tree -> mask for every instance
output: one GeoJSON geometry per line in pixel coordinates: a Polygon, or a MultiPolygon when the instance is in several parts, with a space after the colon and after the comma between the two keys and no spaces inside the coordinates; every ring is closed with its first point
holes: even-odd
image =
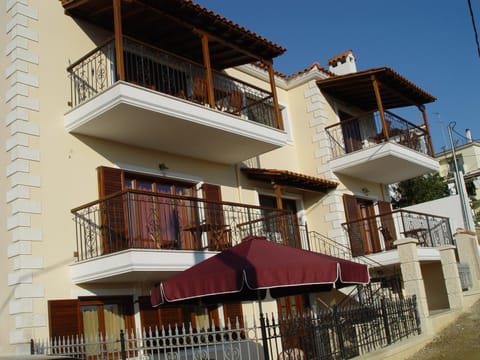
{"type": "Polygon", "coordinates": [[[395,193],[392,197],[392,204],[394,208],[398,208],[417,204],[449,196],[450,194],[446,181],[437,172],[432,174],[426,175],[402,181],[397,184],[394,190],[395,193]]]}

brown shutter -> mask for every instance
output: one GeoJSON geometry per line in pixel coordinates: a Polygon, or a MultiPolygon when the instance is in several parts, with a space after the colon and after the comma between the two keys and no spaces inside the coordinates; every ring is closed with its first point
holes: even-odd
{"type": "Polygon", "coordinates": [[[223,305],[225,322],[230,321],[230,324],[233,330],[234,329],[236,328],[236,322],[238,317],[239,326],[242,328],[244,327],[243,314],[242,303],[240,302],[236,302],[232,303],[224,303],[223,305]]]}
{"type": "Polygon", "coordinates": [[[71,299],[67,300],[48,300],[49,324],[50,336],[53,337],[81,335],[79,304],[78,299],[71,299]]]}
{"type": "Polygon", "coordinates": [[[385,246],[387,250],[395,248],[394,247],[393,243],[396,239],[396,233],[394,220],[392,214],[391,202],[382,201],[378,201],[378,207],[380,216],[381,226],[380,230],[384,238],[385,246]]]}
{"type": "Polygon", "coordinates": [[[212,320],[216,328],[219,328],[220,324],[219,314],[217,305],[209,305],[211,306],[207,306],[208,313],[209,315],[209,321],[211,326],[212,320]]]}
{"type": "Polygon", "coordinates": [[[160,321],[160,325],[166,327],[170,324],[173,328],[176,325],[180,326],[183,322],[182,312],[182,308],[179,306],[167,306],[163,307],[159,307],[160,321]]]}
{"type": "Polygon", "coordinates": [[[358,221],[361,217],[358,209],[356,197],[348,194],[344,194],[343,197],[344,207],[347,223],[347,229],[349,237],[352,256],[359,256],[364,255],[365,252],[363,247],[362,226],[362,222],[358,221]]]}
{"type": "Polygon", "coordinates": [[[209,250],[216,250],[220,251],[231,246],[230,242],[231,230],[225,226],[225,220],[223,210],[221,203],[222,199],[220,186],[206,183],[202,185],[203,197],[207,201],[205,205],[205,226],[208,234],[209,250]]]}
{"type": "Polygon", "coordinates": [[[159,319],[158,309],[152,307],[150,297],[148,296],[143,296],[138,298],[140,311],[141,325],[147,332],[151,329],[153,332],[156,328],[160,328],[159,319]]]}
{"type": "MultiPolygon", "coordinates": [[[[102,254],[110,253],[122,250],[128,247],[128,242],[125,215],[126,204],[125,197],[119,196],[101,202],[101,206],[102,254]]],[[[100,166],[97,170],[98,171],[99,193],[100,199],[118,192],[122,191],[122,183],[123,171],[118,169],[100,166]]]]}
{"type": "Polygon", "coordinates": [[[99,194],[100,198],[113,194],[122,190],[122,181],[123,171],[119,169],[101,166],[97,168],[98,173],[99,185],[99,194]]]}

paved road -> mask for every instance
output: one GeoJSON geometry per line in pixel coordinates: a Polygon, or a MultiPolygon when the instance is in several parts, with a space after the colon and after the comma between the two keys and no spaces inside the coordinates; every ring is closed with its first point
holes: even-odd
{"type": "Polygon", "coordinates": [[[407,360],[426,360],[449,359],[472,360],[476,360],[480,359],[480,301],[478,301],[465,313],[460,316],[456,321],[445,329],[430,343],[424,348],[413,356],[407,360]]]}

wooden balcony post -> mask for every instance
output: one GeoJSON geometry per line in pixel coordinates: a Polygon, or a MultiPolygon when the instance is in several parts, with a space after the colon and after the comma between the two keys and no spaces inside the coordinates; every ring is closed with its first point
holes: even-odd
{"type": "Polygon", "coordinates": [[[268,70],[271,89],[273,101],[274,110],[277,121],[277,125],[280,130],[284,130],[284,126],[283,121],[278,102],[278,99],[276,89],[274,73],[273,67],[273,63],[270,61],[263,60],[263,62],[267,67],[268,70]]]}
{"type": "Polygon", "coordinates": [[[205,32],[200,32],[202,47],[203,60],[206,71],[207,92],[207,96],[208,102],[211,108],[215,108],[214,88],[213,83],[213,79],[211,65],[209,49],[209,41],[208,36],[205,32]]]}
{"type": "Polygon", "coordinates": [[[121,0],[113,0],[114,27],[115,45],[116,68],[116,72],[117,80],[125,80],[124,56],[123,55],[123,36],[122,23],[121,4],[121,0]]]}
{"type": "Polygon", "coordinates": [[[371,78],[375,94],[377,105],[377,107],[379,112],[382,125],[382,131],[384,138],[388,140],[389,136],[383,107],[380,91],[378,81],[374,75],[372,75],[371,78]]]}
{"type": "Polygon", "coordinates": [[[424,106],[420,106],[418,107],[422,114],[423,119],[425,128],[426,133],[427,131],[428,137],[427,145],[429,148],[429,154],[432,156],[434,156],[434,150],[432,141],[430,133],[429,125],[426,112],[424,106]]]}
{"type": "Polygon", "coordinates": [[[275,192],[277,209],[283,210],[282,195],[282,188],[281,186],[277,184],[273,184],[273,187],[275,192]]]}

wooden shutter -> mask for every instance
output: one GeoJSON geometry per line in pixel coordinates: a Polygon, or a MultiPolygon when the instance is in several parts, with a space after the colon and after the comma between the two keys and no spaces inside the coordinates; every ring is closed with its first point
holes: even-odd
{"type": "MultiPolygon", "coordinates": [[[[123,197],[119,196],[110,199],[106,201],[102,201],[100,205],[101,215],[102,243],[102,254],[110,253],[122,250],[128,247],[127,231],[125,217],[126,211],[126,205],[123,197]]],[[[112,168],[102,166],[98,168],[99,195],[100,199],[106,196],[114,194],[122,190],[122,186],[123,170],[112,168]]]]}
{"type": "Polygon", "coordinates": [[[224,303],[223,308],[224,312],[224,316],[225,322],[230,321],[230,324],[233,330],[237,327],[236,326],[237,317],[241,328],[243,328],[244,327],[242,303],[240,302],[236,302],[232,303],[224,303]]]}
{"type": "Polygon", "coordinates": [[[208,201],[205,205],[205,225],[207,229],[209,246],[208,246],[210,250],[217,250],[221,251],[230,246],[230,230],[225,225],[225,220],[222,205],[220,204],[222,200],[221,195],[221,190],[220,186],[206,183],[202,185],[203,198],[208,201]]]}
{"type": "Polygon", "coordinates": [[[160,327],[158,309],[151,306],[150,296],[143,296],[138,298],[140,311],[141,326],[148,332],[151,330],[154,331],[155,329],[160,327]]]}
{"type": "Polygon", "coordinates": [[[166,327],[171,324],[172,328],[176,325],[180,327],[183,322],[182,312],[182,308],[179,306],[162,306],[158,309],[160,320],[160,325],[166,327]]]}
{"type": "Polygon", "coordinates": [[[53,337],[81,335],[81,325],[79,307],[79,301],[76,299],[70,299],[68,300],[49,300],[48,302],[49,324],[50,336],[53,337]]]}
{"type": "Polygon", "coordinates": [[[378,201],[378,207],[380,216],[381,226],[380,230],[384,238],[385,246],[386,250],[394,249],[393,243],[396,239],[396,232],[394,220],[392,214],[391,202],[382,201],[378,201]]]}
{"type": "Polygon", "coordinates": [[[347,228],[350,241],[352,256],[359,256],[364,255],[365,252],[363,247],[362,226],[362,222],[358,221],[361,217],[359,212],[356,198],[353,195],[345,194],[343,196],[344,207],[347,223],[347,228]]]}

